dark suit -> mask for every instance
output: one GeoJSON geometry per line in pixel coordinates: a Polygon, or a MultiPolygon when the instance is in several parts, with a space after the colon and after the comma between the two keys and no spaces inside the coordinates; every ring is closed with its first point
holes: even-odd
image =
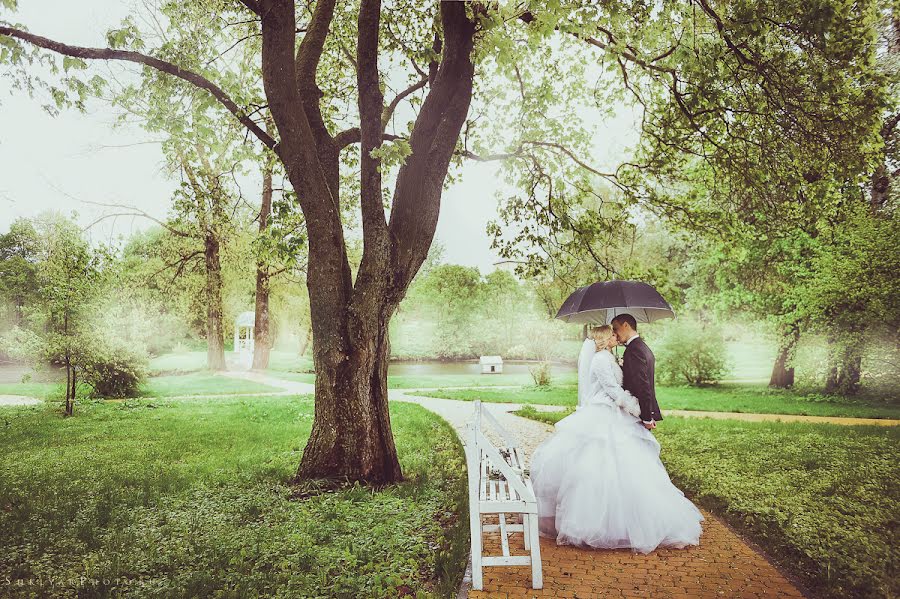
{"type": "Polygon", "coordinates": [[[623,388],[628,391],[637,398],[641,409],[640,419],[645,422],[652,420],[660,422],[663,418],[656,399],[654,381],[655,358],[652,352],[642,338],[638,337],[628,343],[623,356],[623,388]]]}

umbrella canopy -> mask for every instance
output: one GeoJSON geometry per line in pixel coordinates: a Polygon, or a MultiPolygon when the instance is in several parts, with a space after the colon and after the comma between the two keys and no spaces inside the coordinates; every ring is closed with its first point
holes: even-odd
{"type": "Polygon", "coordinates": [[[674,318],[675,314],[671,307],[651,285],[637,281],[617,281],[598,282],[578,289],[567,298],[555,317],[568,323],[591,324],[609,324],[616,315],[628,313],[641,323],[650,323],[665,318],[674,318]]]}

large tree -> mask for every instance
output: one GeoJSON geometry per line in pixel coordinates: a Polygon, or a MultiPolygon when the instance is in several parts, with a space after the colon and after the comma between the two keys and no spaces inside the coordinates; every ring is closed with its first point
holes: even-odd
{"type": "MultiPolygon", "coordinates": [[[[542,157],[566,162],[576,184],[585,182],[589,173],[605,176],[583,159],[587,138],[566,102],[580,97],[587,103],[618,97],[590,87],[584,63],[603,63],[621,73],[617,88],[632,93],[649,108],[643,131],[653,143],[645,154],[653,175],[671,182],[687,157],[711,155],[711,164],[725,173],[758,175],[771,157],[757,147],[769,142],[779,158],[797,144],[829,150],[865,133],[868,123],[848,97],[863,98],[870,87],[864,67],[868,52],[865,24],[874,8],[868,3],[831,0],[828,12],[799,1],[719,3],[567,2],[523,7],[510,3],[397,1],[385,12],[379,0],[296,2],[292,0],[207,0],[197,3],[219,19],[218,35],[233,35],[232,44],[258,42],[265,106],[253,105],[256,94],[245,94],[245,84],[207,64],[192,70],[164,57],[168,41],[149,51],[132,24],[110,34],[110,48],[79,48],[30,33],[24,27],[0,22],[1,60],[19,67],[23,87],[38,85],[27,66],[41,48],[67,56],[75,68],[85,59],[127,60],[166,73],[206,91],[278,157],[296,195],[308,231],[308,286],[317,378],[314,425],[297,474],[301,477],[345,477],[379,483],[401,479],[388,413],[386,379],[389,350],[388,323],[427,254],[434,236],[444,184],[454,154],[477,159],[505,159],[519,169],[522,188],[536,194],[568,176],[566,169],[542,170],[542,157]],[[342,208],[358,199],[364,249],[355,277],[349,260],[342,208]],[[341,168],[352,144],[359,144],[358,195],[342,189],[341,168]],[[379,71],[386,64],[412,64],[415,73],[399,84],[379,71]],[[480,95],[479,113],[466,122],[475,89],[480,95]],[[258,113],[270,115],[276,130],[267,132],[258,113]],[[383,186],[392,180],[395,190],[387,202],[383,186]],[[385,91],[393,85],[401,89],[386,103],[385,91]],[[409,126],[397,107],[408,102],[409,126]],[[353,121],[344,125],[343,111],[352,109],[353,121]],[[836,111],[842,124],[849,117],[854,126],[836,126],[836,111]],[[574,149],[563,144],[571,139],[582,144],[574,149]],[[795,139],[803,131],[816,133],[795,139]]],[[[92,91],[91,82],[69,75],[76,102],[92,91]]],[[[666,195],[631,192],[636,201],[668,205],[666,195]]],[[[625,175],[605,177],[615,184],[638,191],[640,187],[625,175]]],[[[780,192],[764,201],[782,205],[796,198],[780,192]]],[[[821,177],[819,152],[804,174],[821,177]]],[[[760,199],[736,206],[751,212],[760,199]]],[[[66,94],[53,87],[54,96],[63,103],[66,94]]],[[[728,189],[742,191],[735,176],[728,189]]],[[[798,174],[786,168],[792,187],[798,174]]],[[[768,180],[755,187],[777,189],[768,180]]],[[[534,211],[553,214],[541,204],[534,211]]]]}

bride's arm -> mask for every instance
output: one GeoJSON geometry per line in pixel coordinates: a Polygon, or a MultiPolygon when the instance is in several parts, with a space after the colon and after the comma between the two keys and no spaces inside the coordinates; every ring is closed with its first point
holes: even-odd
{"type": "Polygon", "coordinates": [[[623,389],[617,380],[613,372],[615,365],[614,359],[611,354],[595,371],[596,380],[602,390],[613,399],[616,404],[630,414],[639,417],[640,413],[640,406],[638,400],[629,392],[623,389]]]}

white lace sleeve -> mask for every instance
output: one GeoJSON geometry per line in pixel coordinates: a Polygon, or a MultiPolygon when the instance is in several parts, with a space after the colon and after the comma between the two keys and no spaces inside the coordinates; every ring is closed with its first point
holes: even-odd
{"type": "Polygon", "coordinates": [[[640,406],[638,400],[629,392],[623,389],[614,374],[613,369],[618,367],[615,363],[613,356],[608,352],[599,352],[597,359],[603,361],[592,369],[592,374],[596,384],[599,389],[613,399],[617,406],[623,409],[630,414],[637,417],[640,417],[640,406]],[[599,353],[605,354],[601,359],[599,353]]]}

